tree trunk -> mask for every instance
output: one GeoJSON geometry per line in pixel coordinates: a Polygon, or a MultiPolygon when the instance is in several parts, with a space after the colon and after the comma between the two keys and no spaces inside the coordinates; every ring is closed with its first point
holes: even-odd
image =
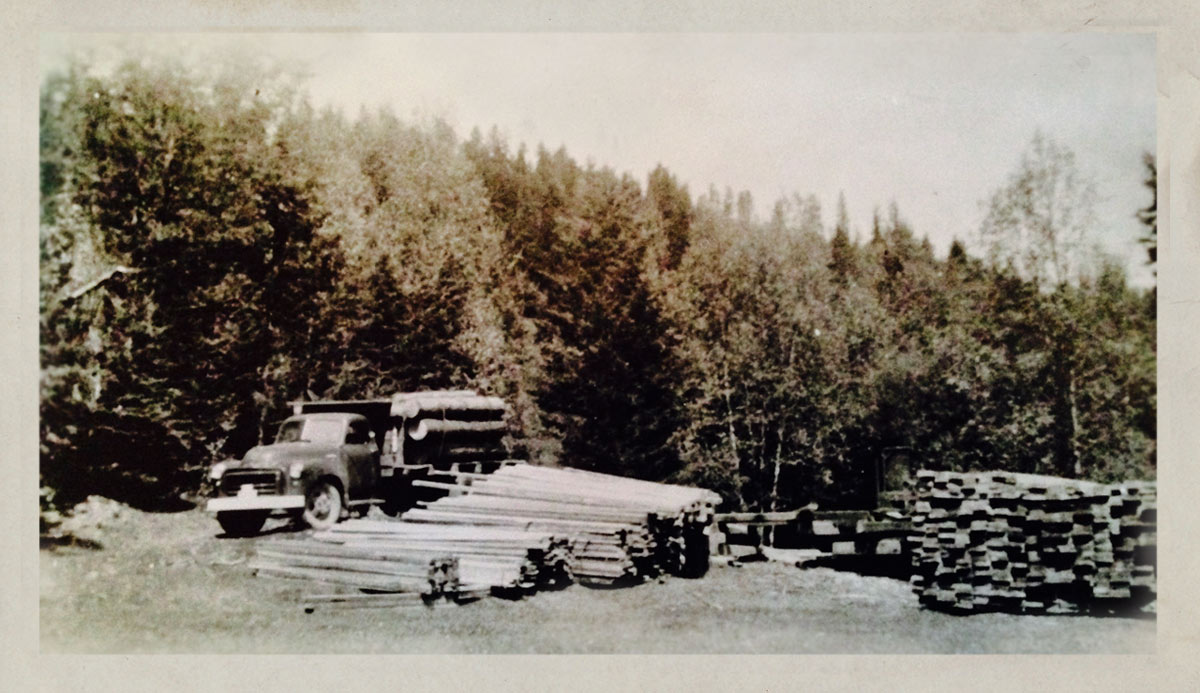
{"type": "Polygon", "coordinates": [[[738,446],[738,440],[734,424],[734,419],[731,402],[728,369],[727,363],[725,366],[725,379],[723,390],[723,396],[726,407],[726,418],[729,431],[729,436],[731,453],[735,461],[740,464],[740,456],[738,446]]]}
{"type": "Polygon", "coordinates": [[[271,402],[270,369],[269,365],[264,365],[261,369],[259,376],[262,391],[254,398],[258,416],[257,426],[258,432],[256,444],[262,444],[269,441],[267,427],[269,420],[271,402]]]}
{"type": "MultiPolygon", "coordinates": [[[[729,449],[739,477],[745,479],[745,473],[741,466],[742,464],[739,447],[739,443],[734,422],[734,418],[730,394],[731,387],[729,381],[728,364],[724,363],[724,381],[722,389],[722,394],[726,409],[726,419],[729,437],[729,449]]],[[[746,498],[743,490],[739,488],[738,493],[742,509],[747,507],[746,498]]]]}
{"type": "Polygon", "coordinates": [[[776,511],[778,508],[778,492],[779,480],[782,462],[782,451],[784,444],[784,426],[781,422],[777,430],[777,442],[773,466],[772,484],[770,494],[770,511],[776,511]]]}
{"type": "Polygon", "coordinates": [[[1083,471],[1078,439],[1078,412],[1075,382],[1075,370],[1072,366],[1068,371],[1069,426],[1069,437],[1070,457],[1072,461],[1073,470],[1075,478],[1082,478],[1083,471]]]}
{"type": "Polygon", "coordinates": [[[1055,464],[1053,470],[1045,473],[1056,474],[1060,476],[1079,478],[1082,473],[1080,458],[1078,453],[1077,426],[1077,410],[1073,367],[1067,367],[1064,372],[1060,372],[1055,376],[1056,392],[1053,411],[1054,427],[1055,464]]]}
{"type": "MultiPolygon", "coordinates": [[[[777,442],[773,467],[773,474],[770,495],[770,511],[777,511],[778,497],[778,488],[782,462],[782,451],[785,444],[785,415],[782,408],[778,415],[780,419],[777,426],[777,442]]],[[[789,341],[786,374],[791,376],[794,365],[794,359],[796,342],[794,338],[789,341]]]]}

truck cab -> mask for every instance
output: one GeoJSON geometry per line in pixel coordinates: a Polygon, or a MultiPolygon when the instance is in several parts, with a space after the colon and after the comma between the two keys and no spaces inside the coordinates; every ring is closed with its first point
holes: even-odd
{"type": "Polygon", "coordinates": [[[369,504],[378,482],[380,451],[369,421],[361,414],[341,412],[295,414],[280,425],[274,444],[255,446],[239,461],[226,461],[213,466],[210,472],[216,493],[206,506],[229,536],[242,536],[257,533],[270,515],[288,515],[299,518],[311,528],[322,529],[332,526],[353,507],[369,504]]]}

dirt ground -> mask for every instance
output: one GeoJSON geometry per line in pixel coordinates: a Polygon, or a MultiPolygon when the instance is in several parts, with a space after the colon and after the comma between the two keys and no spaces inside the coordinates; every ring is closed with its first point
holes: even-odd
{"type": "Polygon", "coordinates": [[[214,519],[199,511],[155,515],[101,504],[110,509],[83,533],[94,545],[44,546],[40,556],[40,644],[43,653],[826,653],[1154,653],[1156,626],[1149,619],[1002,615],[953,616],[921,609],[906,582],[820,568],[802,570],[784,562],[754,563],[739,567],[715,566],[701,579],[672,578],[624,589],[591,589],[577,585],[515,601],[491,598],[465,605],[302,612],[297,597],[313,588],[293,581],[254,577],[247,565],[256,543],[294,531],[280,523],[267,525],[268,536],[250,539],[224,539],[214,519]]]}

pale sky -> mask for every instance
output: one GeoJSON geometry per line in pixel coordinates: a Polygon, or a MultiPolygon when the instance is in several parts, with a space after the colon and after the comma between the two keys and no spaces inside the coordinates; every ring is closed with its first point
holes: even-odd
{"type": "MultiPolygon", "coordinates": [[[[443,117],[464,139],[475,126],[486,132],[495,124],[512,146],[565,148],[574,159],[634,175],[641,182],[660,161],[698,196],[712,187],[750,190],[764,219],[776,199],[794,192],[817,195],[830,224],[839,192],[845,193],[852,224],[864,237],[870,232],[872,210],[896,200],[902,216],[942,254],[955,236],[969,242],[983,218],[981,202],[1006,181],[1037,129],[1074,151],[1081,172],[1095,181],[1098,201],[1095,239],[1126,261],[1131,282],[1144,286],[1154,282],[1137,239],[1144,231],[1133,215],[1150,201],[1141,154],[1155,151],[1155,42],[1150,34],[446,34],[177,34],[133,40],[182,51],[236,48],[303,64],[312,75],[307,83],[314,106],[334,105],[353,118],[361,107],[390,106],[400,117],[443,117]]],[[[111,36],[48,40],[45,55],[50,66],[66,47],[128,40],[111,36]]]]}

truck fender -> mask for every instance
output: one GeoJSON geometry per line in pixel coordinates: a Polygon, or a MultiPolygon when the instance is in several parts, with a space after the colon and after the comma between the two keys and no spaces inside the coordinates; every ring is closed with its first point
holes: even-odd
{"type": "Polygon", "coordinates": [[[301,485],[307,491],[314,482],[323,479],[332,479],[340,490],[344,503],[349,501],[348,494],[349,483],[347,468],[347,461],[343,452],[326,454],[320,461],[306,466],[301,475],[301,485]]]}

